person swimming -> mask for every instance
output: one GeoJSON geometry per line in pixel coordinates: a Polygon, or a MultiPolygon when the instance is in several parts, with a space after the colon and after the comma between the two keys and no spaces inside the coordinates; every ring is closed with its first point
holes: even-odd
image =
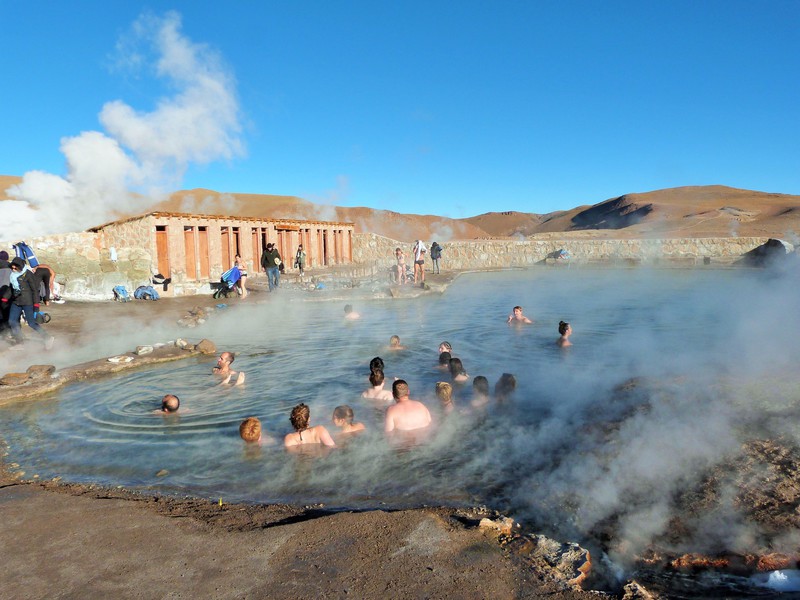
{"type": "Polygon", "coordinates": [[[394,382],[392,391],[395,403],[388,408],[386,412],[384,429],[387,434],[396,431],[410,431],[428,427],[431,422],[430,413],[425,405],[418,401],[409,399],[409,386],[404,380],[400,379],[394,382]]]}
{"type": "Polygon", "coordinates": [[[306,404],[302,403],[295,406],[292,410],[290,417],[290,421],[295,431],[286,435],[284,439],[284,447],[290,447],[309,444],[320,444],[331,447],[336,445],[334,441],[325,427],[321,425],[309,427],[310,417],[310,409],[306,404]]]}
{"type": "Polygon", "coordinates": [[[260,443],[262,439],[262,428],[260,420],[255,417],[249,417],[240,423],[239,430],[240,436],[246,443],[260,443]]]}
{"type": "Polygon", "coordinates": [[[496,401],[501,402],[508,400],[513,392],[515,391],[517,382],[513,374],[503,373],[495,385],[494,392],[496,401]]]}
{"type": "Polygon", "coordinates": [[[341,429],[341,433],[346,434],[362,431],[366,428],[363,423],[353,423],[354,415],[352,408],[347,405],[340,405],[335,408],[333,413],[332,420],[335,426],[341,429]]]}
{"type": "Polygon", "coordinates": [[[385,377],[382,370],[374,370],[370,373],[369,380],[372,387],[366,390],[362,393],[362,397],[365,398],[384,401],[390,401],[393,399],[392,392],[384,389],[385,377]]]}
{"type": "Polygon", "coordinates": [[[407,348],[401,344],[400,337],[396,335],[392,335],[390,339],[389,346],[389,350],[395,351],[398,350],[404,350],[407,348]]]}
{"type": "Polygon", "coordinates": [[[382,358],[377,356],[370,360],[370,371],[374,373],[377,369],[382,372],[384,371],[384,362],[382,358]]]}
{"type": "Polygon", "coordinates": [[[161,412],[166,413],[174,413],[178,411],[180,407],[180,401],[178,397],[171,394],[166,394],[162,399],[161,412]]]}
{"type": "Polygon", "coordinates": [[[563,347],[567,347],[573,344],[569,341],[569,337],[572,333],[572,329],[569,323],[563,321],[559,321],[558,331],[561,337],[556,342],[558,346],[563,347]]]}
{"type": "Polygon", "coordinates": [[[217,366],[212,369],[212,372],[217,376],[222,378],[221,385],[228,384],[233,380],[233,385],[242,385],[245,381],[245,374],[242,370],[238,372],[231,369],[231,365],[235,359],[235,354],[227,351],[221,353],[217,361],[217,366]]]}
{"type": "Polygon", "coordinates": [[[478,375],[473,380],[473,395],[470,406],[477,407],[485,406],[489,401],[490,393],[488,379],[484,376],[478,375]]]}
{"type": "Polygon", "coordinates": [[[440,354],[444,352],[452,353],[452,345],[448,342],[446,341],[442,341],[438,347],[438,351],[440,354]]]}
{"type": "Polygon", "coordinates": [[[349,304],[344,306],[345,319],[350,320],[355,320],[360,318],[360,314],[354,311],[353,306],[349,304]]]}
{"type": "Polygon", "coordinates": [[[455,383],[462,383],[470,379],[463,366],[462,361],[458,358],[450,358],[448,365],[452,380],[455,383]]]}
{"type": "Polygon", "coordinates": [[[449,351],[444,351],[439,354],[438,363],[438,369],[449,370],[449,363],[452,357],[449,351]]]}
{"type": "Polygon", "coordinates": [[[453,389],[451,384],[447,382],[440,382],[442,381],[436,383],[435,389],[437,398],[439,399],[443,413],[448,414],[454,410],[454,405],[452,397],[453,389]]]}
{"type": "Polygon", "coordinates": [[[530,324],[533,322],[528,317],[524,316],[522,306],[515,306],[513,309],[512,314],[508,316],[507,323],[509,325],[513,323],[518,324],[530,324]]]}

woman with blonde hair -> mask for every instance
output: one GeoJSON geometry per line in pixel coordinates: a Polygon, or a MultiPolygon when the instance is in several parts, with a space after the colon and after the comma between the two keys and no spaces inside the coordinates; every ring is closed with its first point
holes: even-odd
{"type": "Polygon", "coordinates": [[[437,397],[441,404],[442,411],[446,414],[448,414],[454,410],[454,404],[452,398],[452,386],[449,382],[436,382],[436,386],[435,388],[437,397]]]}

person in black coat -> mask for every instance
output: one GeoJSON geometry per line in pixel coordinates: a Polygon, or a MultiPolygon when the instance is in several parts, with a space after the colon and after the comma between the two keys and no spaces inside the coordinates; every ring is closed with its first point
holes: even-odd
{"type": "Polygon", "coordinates": [[[51,349],[54,339],[36,321],[36,315],[39,311],[39,292],[40,280],[26,265],[23,259],[16,257],[11,262],[10,267],[12,271],[10,285],[0,301],[10,303],[9,316],[9,323],[12,335],[18,343],[23,341],[21,330],[20,318],[23,313],[27,323],[33,329],[44,339],[46,348],[51,349]]]}

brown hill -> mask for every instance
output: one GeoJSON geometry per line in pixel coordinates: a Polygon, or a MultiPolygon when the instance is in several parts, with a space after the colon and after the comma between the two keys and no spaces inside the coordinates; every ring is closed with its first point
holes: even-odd
{"type": "Polygon", "coordinates": [[[577,237],[651,238],[664,237],[761,236],[785,238],[800,234],[800,196],[752,191],[720,186],[692,186],[667,189],[644,193],[628,194],[593,205],[541,215],[515,212],[489,213],[464,220],[480,227],[492,236],[535,235],[539,237],[568,234],[577,237]]]}
{"type": "MultiPolygon", "coordinates": [[[[744,190],[723,186],[694,186],[627,194],[595,204],[541,215],[514,211],[487,213],[464,219],[453,219],[431,215],[406,214],[363,207],[342,207],[315,204],[297,197],[255,194],[220,193],[206,188],[174,192],[171,197],[144,210],[214,214],[230,214],[271,218],[312,219],[355,223],[356,232],[374,232],[400,241],[468,239],[492,237],[566,237],[629,238],[743,236],[765,236],[793,240],[800,231],[800,196],[744,190]]],[[[0,175],[0,200],[4,199],[8,187],[21,181],[20,177],[0,175]]]]}

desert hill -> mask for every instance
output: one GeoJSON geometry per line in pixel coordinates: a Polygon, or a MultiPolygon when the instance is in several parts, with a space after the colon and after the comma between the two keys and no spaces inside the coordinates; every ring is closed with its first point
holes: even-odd
{"type": "MultiPolygon", "coordinates": [[[[445,241],[454,239],[539,237],[622,238],[764,236],[794,241],[800,232],[800,196],[747,190],[716,185],[680,187],[641,193],[630,193],[595,204],[544,214],[513,211],[487,213],[463,219],[402,213],[365,207],[342,207],[316,204],[295,196],[225,193],[204,189],[177,191],[167,199],[141,210],[148,211],[184,212],[198,214],[226,214],[270,218],[309,219],[355,223],[355,232],[372,232],[403,241],[420,239],[445,241]]],[[[6,198],[5,189],[21,181],[20,177],[0,175],[0,200],[6,198]]]]}
{"type": "Polygon", "coordinates": [[[786,238],[800,233],[800,196],[752,191],[716,185],[673,188],[643,193],[627,194],[592,205],[542,215],[516,212],[490,213],[465,219],[495,237],[518,236],[551,236],[555,234],[583,237],[632,238],[737,236],[764,236],[786,238]]]}

